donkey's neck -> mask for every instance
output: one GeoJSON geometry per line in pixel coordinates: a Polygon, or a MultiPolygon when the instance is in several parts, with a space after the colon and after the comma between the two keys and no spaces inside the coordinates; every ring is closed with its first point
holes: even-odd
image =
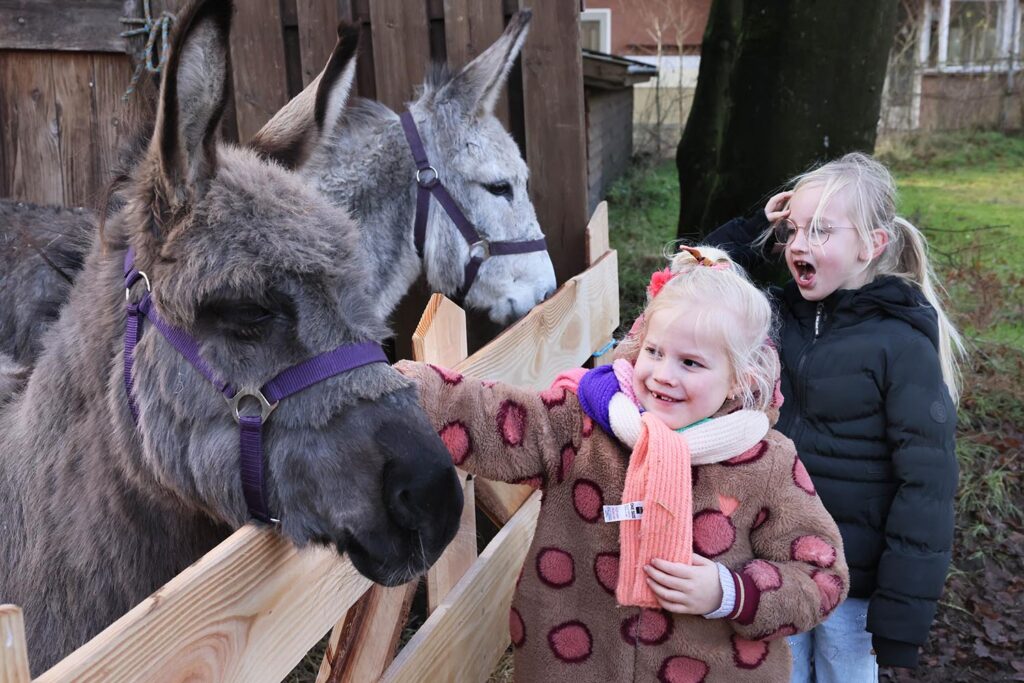
{"type": "Polygon", "coordinates": [[[360,224],[360,241],[367,255],[379,312],[387,318],[421,272],[422,264],[416,253],[412,237],[415,212],[415,164],[396,118],[379,118],[342,132],[325,150],[326,154],[314,160],[310,167],[322,190],[337,204],[345,207],[360,224]]]}
{"type": "Polygon", "coordinates": [[[0,602],[13,602],[24,606],[33,671],[40,671],[92,636],[175,574],[226,535],[227,529],[167,493],[144,464],[139,439],[124,402],[123,389],[112,378],[123,336],[124,306],[123,282],[116,257],[104,257],[95,246],[61,317],[49,331],[44,350],[24,392],[0,411],[0,545],[0,602]],[[65,600],[58,615],[46,601],[55,594],[65,600]],[[45,651],[32,648],[33,642],[52,646],[45,651]]]}

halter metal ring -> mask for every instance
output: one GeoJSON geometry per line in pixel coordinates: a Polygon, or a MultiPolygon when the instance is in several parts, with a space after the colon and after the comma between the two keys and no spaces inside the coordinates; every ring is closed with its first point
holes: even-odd
{"type": "Polygon", "coordinates": [[[430,188],[440,182],[439,174],[435,167],[429,165],[424,168],[417,169],[415,177],[417,184],[425,188],[430,188]],[[429,179],[425,181],[422,174],[428,172],[433,174],[429,179]]]}
{"type": "Polygon", "coordinates": [[[481,260],[485,261],[490,258],[490,247],[489,242],[485,239],[481,239],[476,242],[472,243],[469,248],[471,257],[474,257],[474,252],[478,250],[482,253],[481,260]]]}
{"type": "Polygon", "coordinates": [[[240,422],[239,404],[243,398],[250,397],[254,398],[259,402],[261,411],[261,420],[265,422],[268,417],[278,406],[279,402],[271,404],[261,391],[257,390],[253,392],[243,390],[239,390],[235,395],[230,398],[224,397],[231,408],[233,416],[236,422],[240,422]]]}
{"type": "MultiPolygon", "coordinates": [[[[146,273],[142,271],[137,271],[139,276],[142,278],[145,284],[147,292],[151,292],[151,284],[149,279],[146,273]]],[[[126,301],[130,301],[130,294],[131,288],[127,286],[125,290],[125,295],[126,301]]]]}

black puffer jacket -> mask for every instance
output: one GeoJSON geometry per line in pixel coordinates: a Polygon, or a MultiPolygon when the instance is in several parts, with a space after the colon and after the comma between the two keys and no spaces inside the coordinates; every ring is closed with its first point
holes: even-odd
{"type": "MultiPolygon", "coordinates": [[[[916,667],[918,646],[926,642],[950,560],[954,521],[953,502],[959,473],[955,452],[955,408],[944,383],[939,362],[937,316],[916,287],[892,276],[883,276],[856,290],[839,290],[820,302],[805,301],[792,281],[784,288],[773,288],[781,324],[782,391],[785,401],[777,428],[793,440],[825,506],[839,526],[851,575],[850,596],[870,599],[868,626],[880,664],[916,667]]],[[[705,241],[725,247],[745,266],[764,255],[747,245],[766,225],[763,215],[750,220],[735,220],[714,231],[705,241]]]]}

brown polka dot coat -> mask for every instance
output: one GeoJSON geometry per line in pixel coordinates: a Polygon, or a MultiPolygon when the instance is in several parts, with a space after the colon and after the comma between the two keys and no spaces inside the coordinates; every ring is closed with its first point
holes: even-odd
{"type": "Polygon", "coordinates": [[[620,504],[630,452],[584,414],[574,393],[561,389],[538,392],[467,378],[433,366],[403,362],[396,367],[417,381],[423,406],[460,467],[489,479],[539,485],[545,492],[536,532],[520,577],[510,615],[510,633],[515,649],[516,681],[596,681],[743,682],[788,681],[791,657],[784,636],[810,629],[822,621],[846,595],[848,575],[838,530],[819,500],[790,440],[773,430],[758,445],[730,460],[693,469],[694,550],[730,568],[737,591],[737,606],[728,618],[713,619],[617,605],[614,595],[618,572],[619,525],[602,521],[602,505],[620,504]]]}

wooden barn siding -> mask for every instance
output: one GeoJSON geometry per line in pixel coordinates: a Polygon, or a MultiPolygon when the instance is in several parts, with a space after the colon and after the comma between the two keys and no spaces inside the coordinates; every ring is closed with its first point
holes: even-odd
{"type": "Polygon", "coordinates": [[[587,120],[588,200],[588,209],[591,213],[604,198],[610,185],[627,170],[632,154],[632,133],[633,89],[629,88],[613,90],[588,88],[586,92],[587,120]]]}

